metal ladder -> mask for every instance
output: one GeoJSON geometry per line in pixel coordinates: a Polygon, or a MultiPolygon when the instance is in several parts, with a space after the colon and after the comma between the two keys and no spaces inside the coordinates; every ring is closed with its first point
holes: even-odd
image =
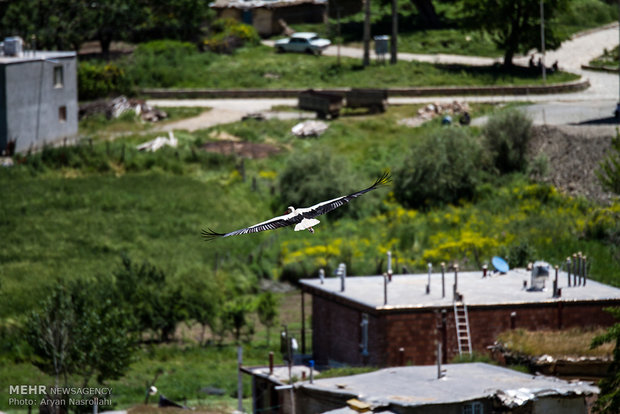
{"type": "Polygon", "coordinates": [[[470,330],[466,303],[454,301],[454,310],[455,322],[459,355],[463,355],[465,353],[471,355],[472,351],[470,334],[470,330]]]}

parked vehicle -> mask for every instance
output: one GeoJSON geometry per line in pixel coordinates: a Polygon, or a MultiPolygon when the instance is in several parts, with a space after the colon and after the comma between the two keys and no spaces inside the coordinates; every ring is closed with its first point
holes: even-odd
{"type": "Polygon", "coordinates": [[[340,114],[340,110],[343,102],[343,96],[337,94],[315,91],[311,89],[306,91],[301,92],[298,97],[298,107],[303,110],[316,111],[318,119],[326,119],[328,115],[333,119],[338,118],[340,114]]]}
{"type": "Polygon", "coordinates": [[[276,51],[280,53],[287,52],[309,53],[319,55],[332,43],[327,39],[319,38],[316,33],[308,32],[300,32],[294,34],[289,38],[277,40],[275,44],[276,51]]]}
{"type": "Polygon", "coordinates": [[[387,105],[387,89],[360,89],[354,88],[345,93],[346,101],[346,106],[350,108],[359,108],[361,107],[368,108],[371,113],[385,112],[387,105]]]}

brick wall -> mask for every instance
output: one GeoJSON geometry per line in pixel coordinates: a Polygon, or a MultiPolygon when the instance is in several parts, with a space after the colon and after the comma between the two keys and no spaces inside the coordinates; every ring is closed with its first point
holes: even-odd
{"type": "MultiPolygon", "coordinates": [[[[436,360],[437,341],[442,342],[445,363],[458,355],[453,308],[426,308],[422,309],[377,311],[339,298],[332,298],[313,295],[313,350],[318,364],[325,364],[330,360],[356,365],[395,366],[401,364],[401,357],[405,364],[423,365],[434,364],[436,360]],[[364,313],[369,314],[369,356],[362,357],[360,346],[362,336],[360,324],[364,313]],[[404,356],[400,355],[399,348],[404,348],[404,356]]],[[[472,347],[476,352],[484,353],[501,332],[511,329],[511,313],[515,312],[514,327],[532,330],[551,330],[575,327],[610,326],[615,320],[602,309],[609,306],[620,306],[620,300],[592,302],[562,302],[497,306],[468,306],[472,347]]]]}

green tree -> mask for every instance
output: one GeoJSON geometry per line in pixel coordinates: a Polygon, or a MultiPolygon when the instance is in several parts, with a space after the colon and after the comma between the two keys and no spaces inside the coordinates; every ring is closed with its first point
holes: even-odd
{"type": "Polygon", "coordinates": [[[218,310],[221,306],[222,296],[220,289],[213,283],[202,278],[193,278],[184,282],[183,293],[183,299],[184,305],[188,318],[196,322],[201,325],[202,329],[200,342],[204,344],[206,329],[208,326],[212,334],[216,334],[219,314],[218,310]]]}
{"type": "Polygon", "coordinates": [[[39,0],[12,0],[7,3],[5,12],[1,21],[2,29],[0,29],[3,35],[20,35],[24,40],[27,48],[48,49],[72,49],[77,50],[80,46],[89,36],[89,23],[86,18],[88,14],[88,2],[84,1],[60,0],[51,0],[43,2],[39,0]]]}
{"type": "Polygon", "coordinates": [[[148,16],[144,25],[138,27],[138,35],[140,39],[149,40],[157,38],[159,39],[163,38],[197,42],[203,33],[203,29],[210,23],[214,16],[214,12],[209,6],[210,0],[170,0],[166,1],[156,0],[145,0],[148,6],[146,9],[148,16]]]}
{"type": "Polygon", "coordinates": [[[56,287],[44,302],[40,310],[31,312],[25,324],[25,338],[32,348],[34,357],[33,364],[55,378],[55,385],[59,386],[62,378],[64,385],[68,384],[69,375],[77,375],[82,378],[82,386],[87,386],[93,376],[99,384],[111,379],[117,379],[124,374],[132,359],[137,339],[131,332],[131,314],[128,309],[118,306],[108,294],[111,280],[101,279],[91,284],[77,283],[56,287]]]}
{"type": "Polygon", "coordinates": [[[407,207],[424,209],[445,204],[456,203],[462,199],[467,200],[473,197],[481,169],[479,161],[480,153],[480,145],[465,130],[450,128],[441,130],[437,135],[424,137],[415,143],[403,162],[402,167],[394,171],[394,194],[397,200],[407,207]]]}
{"type": "Polygon", "coordinates": [[[528,165],[527,158],[527,150],[532,134],[532,121],[528,116],[517,110],[508,110],[500,113],[490,118],[483,129],[483,145],[486,151],[490,155],[494,167],[501,173],[508,173],[516,171],[525,171],[528,165]]]}
{"type": "Polygon", "coordinates": [[[612,139],[612,145],[611,150],[605,159],[599,164],[599,169],[595,172],[603,188],[616,194],[620,194],[620,133],[616,132],[616,137],[612,139]]]}
{"type": "MultiPolygon", "coordinates": [[[[598,399],[594,408],[596,412],[613,414],[620,412],[620,323],[616,322],[605,334],[595,337],[592,342],[591,347],[594,348],[606,343],[615,342],[615,346],[613,352],[613,360],[608,372],[608,376],[599,383],[600,391],[598,399]]],[[[620,308],[607,308],[606,310],[614,316],[617,320],[620,319],[620,308]]]]}
{"type": "Polygon", "coordinates": [[[124,40],[128,38],[138,25],[145,23],[147,16],[147,8],[138,0],[110,0],[93,2],[86,0],[81,0],[89,3],[85,17],[92,29],[92,38],[98,40],[100,44],[103,58],[108,61],[110,48],[112,41],[124,40]]]}
{"type": "Polygon", "coordinates": [[[266,328],[267,342],[268,348],[270,344],[270,329],[275,325],[278,315],[278,301],[275,295],[272,292],[268,291],[259,296],[256,309],[259,320],[266,328]]]}
{"type": "Polygon", "coordinates": [[[130,309],[135,317],[136,323],[134,330],[141,333],[147,331],[158,335],[161,341],[168,341],[175,330],[178,323],[186,319],[187,315],[182,298],[181,287],[169,284],[165,274],[162,270],[147,262],[135,265],[129,257],[123,255],[121,267],[114,272],[115,281],[113,287],[116,299],[130,309]]]}
{"type": "MultiPolygon", "coordinates": [[[[466,25],[474,29],[481,29],[489,33],[498,47],[504,51],[504,66],[509,67],[513,65],[513,59],[516,53],[520,52],[524,53],[533,48],[540,48],[541,44],[540,33],[540,0],[462,0],[463,13],[466,17],[466,25]]],[[[544,0],[545,31],[545,48],[550,49],[557,48],[566,37],[557,30],[554,21],[557,14],[567,8],[568,0],[544,0]]]]}
{"type": "Polygon", "coordinates": [[[249,318],[250,314],[253,310],[252,303],[245,297],[238,297],[228,301],[224,304],[221,316],[223,324],[229,332],[233,334],[236,343],[240,342],[243,335],[246,341],[249,341],[254,332],[254,328],[249,318]]]}

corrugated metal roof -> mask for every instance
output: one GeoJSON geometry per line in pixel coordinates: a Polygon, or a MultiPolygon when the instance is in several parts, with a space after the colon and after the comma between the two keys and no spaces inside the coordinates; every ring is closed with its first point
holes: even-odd
{"type": "Polygon", "coordinates": [[[345,393],[369,403],[375,408],[392,404],[399,406],[417,406],[456,403],[498,397],[506,407],[514,408],[541,397],[556,396],[592,395],[599,392],[599,388],[586,382],[570,382],[551,377],[526,374],[504,368],[483,363],[444,364],[445,376],[437,380],[437,366],[414,366],[387,368],[373,372],[344,377],[316,379],[312,385],[307,382],[297,384],[296,387],[341,395],[345,393]]]}
{"type": "Polygon", "coordinates": [[[327,4],[327,0],[246,0],[248,1],[240,0],[217,0],[209,4],[211,8],[230,8],[249,9],[263,7],[269,8],[288,7],[303,4],[327,4]]]}
{"type": "Polygon", "coordinates": [[[50,60],[57,59],[71,58],[77,56],[76,52],[72,51],[34,51],[26,50],[19,56],[10,56],[0,55],[0,64],[7,64],[20,63],[32,61],[50,60]]]}

